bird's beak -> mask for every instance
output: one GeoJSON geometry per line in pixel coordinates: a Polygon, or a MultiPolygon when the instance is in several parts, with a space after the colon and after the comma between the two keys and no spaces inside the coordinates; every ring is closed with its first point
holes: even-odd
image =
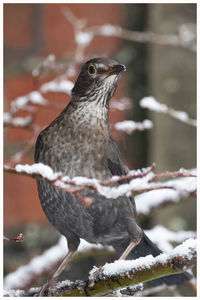
{"type": "Polygon", "coordinates": [[[123,71],[126,71],[126,67],[122,64],[117,64],[119,65],[116,65],[112,67],[107,71],[102,74],[109,76],[116,74],[118,74],[123,71]]]}

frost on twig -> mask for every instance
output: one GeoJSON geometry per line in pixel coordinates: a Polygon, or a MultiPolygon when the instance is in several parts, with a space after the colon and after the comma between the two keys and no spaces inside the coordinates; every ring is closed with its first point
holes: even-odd
{"type": "Polygon", "coordinates": [[[140,100],[140,105],[142,108],[146,108],[150,110],[163,113],[168,114],[176,119],[185,123],[192,126],[197,126],[197,124],[196,120],[189,118],[188,114],[186,112],[182,111],[177,111],[172,108],[167,107],[167,105],[159,103],[154,97],[150,96],[148,97],[144,97],[144,98],[140,100]]]}
{"type": "MultiPolygon", "coordinates": [[[[124,288],[124,287],[136,285],[142,282],[147,282],[154,279],[168,275],[179,273],[185,271],[195,265],[196,261],[196,240],[190,238],[178,246],[169,253],[163,253],[155,257],[149,255],[145,257],[141,257],[135,260],[118,260],[112,263],[107,263],[99,269],[95,267],[90,271],[89,280],[72,282],[67,281],[59,284],[52,291],[54,296],[58,295],[61,296],[99,296],[124,288]],[[95,272],[98,270],[98,274],[95,272]]],[[[21,292],[21,295],[26,296],[34,295],[37,290],[31,290],[26,293],[21,292]]],[[[10,292],[6,292],[8,296],[10,292]]]]}
{"type": "MultiPolygon", "coordinates": [[[[39,276],[41,276],[45,273],[47,273],[53,269],[64,257],[68,251],[67,241],[63,235],[58,242],[58,243],[42,253],[42,254],[30,260],[28,264],[20,267],[15,271],[7,275],[4,280],[4,286],[5,290],[18,289],[23,289],[27,288],[30,284],[35,282],[39,276]]],[[[171,251],[173,248],[171,244],[175,242],[180,243],[189,238],[195,238],[195,232],[191,231],[182,231],[174,232],[167,229],[159,225],[150,230],[145,230],[145,232],[150,239],[159,247],[164,251],[167,252],[171,251]]],[[[81,238],[81,242],[78,248],[77,255],[91,251],[92,254],[95,249],[95,256],[97,252],[103,250],[109,251],[113,251],[113,249],[110,245],[106,247],[99,244],[96,245],[90,244],[81,238]]]]}

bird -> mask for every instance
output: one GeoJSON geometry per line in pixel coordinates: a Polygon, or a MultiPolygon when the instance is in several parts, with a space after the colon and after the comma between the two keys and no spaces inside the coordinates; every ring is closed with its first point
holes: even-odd
{"type": "MultiPolygon", "coordinates": [[[[116,90],[118,81],[126,67],[112,59],[99,57],[91,59],[84,63],[72,90],[70,102],[51,124],[40,133],[37,139],[35,147],[35,162],[50,166],[54,172],[59,172],[71,178],[78,176],[93,178],[102,181],[108,180],[113,176],[124,176],[130,171],[124,162],[118,146],[112,137],[108,114],[110,101],[116,90]]],[[[52,286],[56,284],[59,276],[66,266],[72,259],[78,248],[81,238],[90,243],[97,243],[113,246],[121,259],[134,259],[151,254],[156,256],[163,252],[147,237],[142,229],[138,220],[134,196],[121,196],[116,199],[109,199],[94,190],[87,188],[80,192],[80,196],[91,199],[91,205],[87,206],[75,195],[62,190],[54,186],[44,179],[37,178],[38,192],[42,208],[51,224],[57,229],[59,233],[66,237],[69,251],[62,262],[49,281],[42,288],[39,295],[43,296],[47,289],[50,296],[52,286]]],[[[150,286],[154,286],[164,283],[168,285],[181,284],[192,278],[188,271],[180,274],[170,275],[149,281],[150,286]]]]}

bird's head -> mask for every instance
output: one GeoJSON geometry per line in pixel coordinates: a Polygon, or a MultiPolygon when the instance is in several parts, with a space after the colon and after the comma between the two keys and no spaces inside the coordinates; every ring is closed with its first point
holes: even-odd
{"type": "Polygon", "coordinates": [[[113,95],[116,89],[119,76],[121,72],[126,70],[125,65],[119,64],[115,61],[111,59],[105,58],[95,58],[86,62],[83,66],[76,82],[72,91],[72,97],[73,101],[78,101],[82,102],[85,101],[89,101],[100,102],[105,105],[108,105],[109,100],[113,95]]]}

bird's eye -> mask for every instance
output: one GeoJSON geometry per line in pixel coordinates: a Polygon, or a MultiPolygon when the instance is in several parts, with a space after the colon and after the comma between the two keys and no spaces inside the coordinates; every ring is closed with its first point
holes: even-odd
{"type": "Polygon", "coordinates": [[[88,72],[91,76],[92,75],[96,74],[97,71],[95,66],[93,65],[89,65],[88,70],[88,72]]]}

